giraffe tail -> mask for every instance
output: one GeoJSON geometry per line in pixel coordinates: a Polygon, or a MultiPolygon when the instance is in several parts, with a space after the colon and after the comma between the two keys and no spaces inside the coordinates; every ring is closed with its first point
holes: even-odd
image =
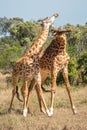
{"type": "Polygon", "coordinates": [[[44,92],[51,92],[51,90],[49,89],[45,89],[42,85],[41,87],[44,92]]]}
{"type": "Polygon", "coordinates": [[[16,86],[16,91],[17,99],[21,102],[22,102],[24,101],[20,99],[20,96],[18,90],[18,86],[16,86]]]}

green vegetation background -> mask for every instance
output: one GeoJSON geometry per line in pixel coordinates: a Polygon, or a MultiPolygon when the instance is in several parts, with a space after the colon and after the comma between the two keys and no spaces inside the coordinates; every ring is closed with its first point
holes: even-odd
{"type": "MultiPolygon", "coordinates": [[[[4,18],[0,18],[0,70],[7,71],[7,70],[11,71],[17,60],[18,59],[20,58],[31,45],[37,36],[39,32],[40,28],[40,25],[35,21],[31,21],[23,22],[25,21],[21,18],[11,18],[9,19],[5,17],[4,18]]],[[[75,26],[67,23],[67,25],[62,26],[65,28],[70,28],[74,31],[71,33],[66,34],[67,36],[67,51],[69,54],[71,58],[69,64],[69,75],[70,83],[73,85],[78,85],[83,84],[83,85],[87,84],[87,23],[84,25],[83,26],[78,24],[78,25],[75,26]]],[[[45,49],[50,43],[52,39],[50,32],[46,43],[43,49],[45,49]]],[[[60,72],[57,79],[57,84],[63,83],[63,79],[61,73],[62,72],[60,72]]],[[[49,75],[46,81],[46,84],[49,84],[50,82],[51,77],[49,75]]]]}

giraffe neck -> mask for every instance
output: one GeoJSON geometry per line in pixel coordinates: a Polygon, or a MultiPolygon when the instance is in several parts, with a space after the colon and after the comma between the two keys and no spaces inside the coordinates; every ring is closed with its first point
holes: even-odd
{"type": "Polygon", "coordinates": [[[49,28],[42,27],[42,29],[39,35],[38,36],[29,49],[25,54],[27,56],[31,55],[29,54],[35,55],[39,54],[42,49],[43,46],[46,41],[48,35],[49,29],[49,28]]]}
{"type": "Polygon", "coordinates": [[[55,41],[56,41],[54,46],[56,46],[55,49],[57,49],[56,53],[59,54],[60,54],[60,53],[64,55],[66,52],[66,36],[64,35],[59,35],[61,36],[56,36],[55,41]]]}
{"type": "Polygon", "coordinates": [[[46,55],[51,57],[49,58],[52,58],[58,55],[65,55],[66,53],[66,38],[58,36],[56,38],[52,40],[51,44],[49,46],[45,51],[42,57],[43,59],[45,56],[46,55]]]}

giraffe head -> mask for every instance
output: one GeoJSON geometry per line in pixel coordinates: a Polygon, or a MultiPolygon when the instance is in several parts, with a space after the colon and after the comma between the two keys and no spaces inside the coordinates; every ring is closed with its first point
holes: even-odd
{"type": "Polygon", "coordinates": [[[60,35],[64,34],[68,32],[72,32],[72,30],[70,29],[62,29],[64,28],[60,29],[54,28],[51,30],[53,36],[60,35]]]}
{"type": "Polygon", "coordinates": [[[60,28],[62,29],[54,28],[52,29],[51,30],[51,31],[55,41],[57,41],[55,43],[60,46],[63,46],[61,48],[63,49],[60,49],[60,51],[61,53],[61,50],[67,48],[65,47],[67,43],[66,40],[66,33],[68,32],[72,32],[72,30],[70,29],[66,29],[60,28]]]}
{"type": "Polygon", "coordinates": [[[56,13],[54,14],[50,17],[46,17],[45,19],[41,19],[37,21],[41,23],[40,24],[44,27],[45,27],[49,28],[52,24],[54,21],[57,16],[58,18],[58,14],[56,13]]]}

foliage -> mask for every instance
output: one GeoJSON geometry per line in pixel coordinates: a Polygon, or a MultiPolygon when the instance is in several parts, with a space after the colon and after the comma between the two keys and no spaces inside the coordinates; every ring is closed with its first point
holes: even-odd
{"type": "Polygon", "coordinates": [[[4,54],[3,52],[1,56],[0,54],[0,68],[11,68],[16,61],[17,61],[18,57],[20,57],[20,56],[22,53],[22,47],[21,49],[20,45],[12,45],[14,46],[9,46],[5,49],[4,54]]]}
{"type": "Polygon", "coordinates": [[[81,79],[79,79],[83,82],[81,83],[87,83],[87,52],[83,52],[85,53],[82,53],[78,61],[78,64],[79,76],[81,79]]]}
{"type": "Polygon", "coordinates": [[[25,46],[29,41],[29,43],[32,42],[37,35],[39,31],[39,25],[36,23],[32,22],[28,22],[24,23],[26,22],[21,22],[15,25],[10,29],[10,33],[12,37],[19,40],[22,47],[23,46],[25,46]]]}
{"type": "MultiPolygon", "coordinates": [[[[0,18],[0,56],[0,69],[3,69],[10,68],[14,65],[18,58],[22,56],[26,50],[32,43],[38,35],[38,34],[40,30],[40,26],[37,22],[33,21],[23,22],[25,21],[21,18],[11,18],[9,19],[5,17],[4,18],[0,18]]],[[[69,28],[73,30],[71,31],[73,32],[65,34],[67,35],[67,50],[71,58],[69,64],[69,75],[70,83],[74,85],[78,85],[81,83],[87,84],[87,24],[83,25],[83,26],[78,24],[78,25],[75,26],[68,23],[68,24],[65,25],[64,28],[69,28]]],[[[63,78],[61,73],[59,73],[58,76],[57,80],[57,84],[62,83],[63,83],[63,78]]],[[[44,49],[48,47],[52,39],[49,35],[46,43],[44,47],[44,49]]],[[[45,83],[48,84],[49,84],[51,80],[51,76],[49,75],[45,83]]]]}
{"type": "Polygon", "coordinates": [[[5,35],[10,32],[9,31],[9,30],[13,25],[23,21],[23,19],[19,18],[11,18],[9,19],[5,17],[4,18],[0,18],[0,35],[5,35]]]}
{"type": "Polygon", "coordinates": [[[68,69],[69,73],[69,78],[72,85],[76,84],[78,76],[77,65],[78,67],[76,58],[72,58],[69,63],[68,69]]]}

